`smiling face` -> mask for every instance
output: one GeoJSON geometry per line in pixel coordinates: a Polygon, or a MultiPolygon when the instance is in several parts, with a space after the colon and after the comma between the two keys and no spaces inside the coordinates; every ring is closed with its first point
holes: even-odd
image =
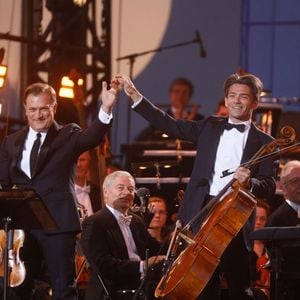
{"type": "Polygon", "coordinates": [[[237,123],[245,121],[251,119],[252,113],[258,106],[258,101],[254,95],[253,95],[249,86],[244,84],[236,84],[231,85],[225,98],[225,104],[228,109],[228,113],[230,118],[232,122],[237,123]]]}
{"type": "Polygon", "coordinates": [[[36,131],[39,132],[47,131],[50,127],[54,121],[54,117],[57,107],[57,103],[52,100],[48,93],[41,93],[37,95],[30,94],[26,97],[24,107],[25,105],[25,111],[28,121],[30,127],[36,131]]]}
{"type": "Polygon", "coordinates": [[[126,176],[115,176],[108,185],[103,185],[104,200],[106,204],[122,213],[126,213],[129,208],[133,205],[135,190],[135,183],[132,177],[126,176]]]}

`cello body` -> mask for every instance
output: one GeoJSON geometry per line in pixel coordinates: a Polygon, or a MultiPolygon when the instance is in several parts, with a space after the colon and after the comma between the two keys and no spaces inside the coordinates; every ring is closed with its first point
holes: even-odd
{"type": "Polygon", "coordinates": [[[256,203],[254,196],[240,186],[222,198],[215,206],[212,212],[202,225],[200,229],[193,239],[194,240],[176,259],[166,277],[163,276],[156,289],[155,294],[156,297],[161,297],[165,299],[196,299],[202,291],[212,276],[220,261],[222,255],[231,241],[238,233],[247,221],[254,210],[256,203]]]}

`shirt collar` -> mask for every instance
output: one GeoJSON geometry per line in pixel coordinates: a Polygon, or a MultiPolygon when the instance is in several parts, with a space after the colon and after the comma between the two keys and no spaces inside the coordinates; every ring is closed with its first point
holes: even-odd
{"type": "MultiPolygon", "coordinates": [[[[114,216],[116,219],[117,220],[118,220],[120,215],[124,215],[124,214],[113,208],[110,206],[106,204],[106,206],[109,210],[114,216]]],[[[127,214],[127,213],[125,214],[126,216],[127,214]]]]}
{"type": "MultiPolygon", "coordinates": [[[[33,139],[35,139],[38,132],[33,129],[30,127],[29,126],[28,138],[35,140],[33,139]]],[[[44,132],[40,132],[41,134],[42,140],[44,139],[47,133],[46,131],[44,132]]]]}

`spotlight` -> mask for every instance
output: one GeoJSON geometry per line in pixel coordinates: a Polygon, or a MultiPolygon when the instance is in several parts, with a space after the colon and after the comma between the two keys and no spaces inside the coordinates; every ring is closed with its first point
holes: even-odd
{"type": "Polygon", "coordinates": [[[6,49],[2,48],[0,50],[0,88],[2,88],[4,86],[7,72],[7,66],[3,65],[2,66],[3,57],[4,59],[5,50],[6,49]]]}
{"type": "Polygon", "coordinates": [[[85,5],[87,1],[85,0],[73,0],[73,3],[78,6],[81,7],[85,5]]]}
{"type": "MultiPolygon", "coordinates": [[[[61,86],[59,90],[59,96],[65,98],[73,99],[74,97],[74,81],[69,78],[69,76],[63,76],[61,82],[61,86]]],[[[77,85],[82,86],[83,84],[83,79],[79,77],[76,83],[77,85]]]]}

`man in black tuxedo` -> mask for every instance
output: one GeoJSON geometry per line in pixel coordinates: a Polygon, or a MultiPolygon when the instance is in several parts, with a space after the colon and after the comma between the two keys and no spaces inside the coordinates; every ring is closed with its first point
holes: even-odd
{"type": "MultiPolygon", "coordinates": [[[[134,101],[133,108],[137,112],[152,124],[165,132],[171,137],[194,142],[197,146],[197,153],[192,173],[179,212],[178,218],[183,224],[187,224],[204,206],[214,196],[218,195],[222,188],[233,178],[243,187],[251,191],[255,196],[269,198],[273,196],[275,189],[275,174],[272,161],[265,161],[248,169],[239,165],[249,160],[263,145],[272,141],[271,137],[258,129],[251,121],[252,113],[258,106],[258,100],[263,87],[260,79],[253,75],[249,74],[242,76],[233,73],[224,83],[225,101],[229,114],[228,118],[214,116],[195,122],[175,119],[156,107],[139,92],[128,77],[124,75],[118,75],[113,79],[114,83],[124,88],[125,93],[134,101]]],[[[254,227],[254,214],[231,242],[223,254],[219,267],[198,299],[218,299],[219,275],[220,271],[225,273],[229,289],[230,299],[248,299],[247,291],[250,281],[249,256],[252,246],[248,234],[254,227]]],[[[192,229],[195,234],[201,225],[195,223],[192,229]]]]}
{"type": "Polygon", "coordinates": [[[135,189],[135,183],[134,179],[128,172],[122,171],[115,171],[106,177],[103,184],[103,190],[105,207],[96,213],[90,216],[83,221],[82,244],[82,248],[92,269],[92,276],[86,292],[86,299],[93,300],[100,299],[104,299],[106,288],[111,298],[109,299],[133,299],[134,294],[128,294],[133,290],[137,290],[144,276],[145,267],[158,263],[165,258],[157,255],[161,246],[148,232],[144,222],[141,218],[129,211],[129,208],[133,205],[135,189]],[[146,260],[146,249],[149,249],[148,260],[146,260]],[[122,290],[126,291],[122,298],[122,290]]]}
{"type": "MultiPolygon", "coordinates": [[[[282,205],[275,210],[269,217],[267,222],[267,226],[274,227],[279,227],[300,226],[300,161],[293,160],[286,163],[283,167],[280,174],[280,181],[285,200],[282,205]]],[[[290,272],[296,274],[293,279],[284,278],[284,285],[285,285],[287,294],[285,299],[291,300],[298,299],[300,294],[299,276],[300,272],[300,268],[299,247],[285,247],[282,251],[282,257],[283,261],[282,268],[282,272],[290,272]]]]}
{"type": "MultiPolygon", "coordinates": [[[[53,299],[77,299],[77,294],[75,282],[75,273],[74,258],[76,235],[81,229],[75,198],[74,181],[74,172],[77,159],[81,153],[100,144],[104,135],[110,127],[112,108],[116,98],[117,90],[113,88],[107,89],[107,84],[103,81],[102,104],[98,117],[89,128],[82,130],[77,124],[58,125],[54,119],[57,107],[56,93],[51,86],[41,83],[36,83],[27,87],[24,97],[24,106],[29,125],[25,128],[4,138],[1,145],[0,156],[0,182],[2,186],[9,187],[16,186],[20,188],[33,189],[37,192],[53,217],[59,227],[54,230],[33,230],[29,233],[42,249],[51,282],[53,299]]],[[[21,299],[27,299],[25,295],[21,295],[21,299]]]]}

